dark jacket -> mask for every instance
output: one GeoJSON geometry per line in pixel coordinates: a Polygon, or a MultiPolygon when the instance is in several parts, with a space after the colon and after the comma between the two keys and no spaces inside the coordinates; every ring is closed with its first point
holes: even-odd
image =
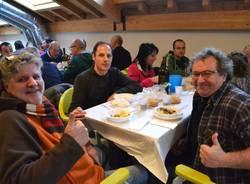
{"type": "Polygon", "coordinates": [[[93,65],[92,55],[88,53],[82,53],[78,55],[73,57],[72,60],[67,69],[64,73],[63,78],[63,82],[65,82],[73,84],[74,80],[76,76],[89,68],[93,65]]]}
{"type": "Polygon", "coordinates": [[[116,68],[110,68],[107,74],[103,76],[99,75],[95,72],[93,66],[91,68],[77,76],[75,82],[74,87],[74,91],[71,105],[70,110],[72,110],[79,106],[85,109],[89,108],[102,103],[106,102],[109,97],[114,93],[136,93],[142,91],[142,88],[137,81],[135,81],[125,76],[116,68]]]}
{"type": "Polygon", "coordinates": [[[49,62],[45,62],[44,61],[43,66],[41,70],[42,72],[42,76],[45,83],[45,89],[46,89],[55,85],[62,83],[62,79],[60,71],[58,70],[55,64],[49,62]]]}
{"type": "Polygon", "coordinates": [[[117,47],[113,50],[113,56],[112,65],[110,66],[118,68],[119,70],[123,70],[130,66],[131,62],[131,56],[129,52],[121,46],[117,47]]]}

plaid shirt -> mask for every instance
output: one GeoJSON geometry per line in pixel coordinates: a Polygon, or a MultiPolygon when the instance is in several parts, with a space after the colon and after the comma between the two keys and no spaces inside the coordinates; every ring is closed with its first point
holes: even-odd
{"type": "MultiPolygon", "coordinates": [[[[218,132],[219,136],[218,137],[219,142],[222,148],[226,152],[232,152],[247,149],[250,145],[250,96],[246,94],[246,93],[235,87],[229,82],[225,82],[219,90],[214,94],[210,98],[207,105],[203,111],[198,131],[198,147],[193,165],[194,168],[210,176],[211,179],[218,184],[232,184],[249,183],[250,179],[250,170],[222,168],[208,168],[203,165],[200,160],[199,153],[199,148],[201,144],[206,144],[211,146],[212,142],[211,138],[213,133],[218,132]]],[[[196,99],[197,95],[194,96],[194,102],[196,99]]]]}

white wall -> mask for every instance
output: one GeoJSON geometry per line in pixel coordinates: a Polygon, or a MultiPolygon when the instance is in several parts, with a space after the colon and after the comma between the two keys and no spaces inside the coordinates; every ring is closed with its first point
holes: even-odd
{"type": "Polygon", "coordinates": [[[211,46],[216,47],[228,53],[234,50],[238,50],[241,51],[245,45],[250,44],[250,32],[244,31],[167,31],[161,32],[133,32],[119,33],[115,32],[107,33],[61,33],[53,34],[50,36],[59,41],[61,45],[61,47],[65,47],[69,53],[69,46],[72,40],[76,38],[82,38],[86,40],[87,44],[87,50],[91,50],[96,42],[101,40],[109,42],[111,37],[116,34],[120,34],[123,38],[124,42],[124,47],[128,49],[131,53],[133,59],[136,55],[140,44],[144,42],[151,42],[155,44],[159,49],[158,59],[156,65],[158,65],[161,60],[162,56],[168,52],[168,50],[172,49],[172,43],[174,39],[180,38],[186,41],[186,56],[190,57],[196,52],[200,51],[202,48],[211,46]]]}
{"type": "MultiPolygon", "coordinates": [[[[165,31],[159,32],[153,31],[151,32],[130,32],[122,33],[124,32],[96,33],[86,33],[82,32],[76,33],[61,33],[51,34],[50,36],[54,39],[59,41],[62,47],[66,48],[67,52],[69,52],[69,46],[72,40],[76,38],[81,38],[86,40],[87,44],[87,50],[91,51],[95,43],[100,40],[109,42],[112,36],[116,34],[120,34],[124,40],[124,47],[128,49],[131,53],[133,59],[136,55],[140,44],[144,42],[153,42],[159,49],[158,60],[156,64],[157,66],[161,60],[163,55],[167,53],[172,47],[172,43],[174,39],[180,38],[186,40],[186,56],[190,57],[196,52],[197,52],[203,48],[211,46],[216,47],[228,53],[234,50],[238,50],[241,51],[245,45],[250,44],[250,31],[165,31]]],[[[9,35],[7,36],[0,36],[0,41],[8,41],[12,43],[17,40],[22,40],[25,45],[26,41],[23,35],[9,35]]]]}

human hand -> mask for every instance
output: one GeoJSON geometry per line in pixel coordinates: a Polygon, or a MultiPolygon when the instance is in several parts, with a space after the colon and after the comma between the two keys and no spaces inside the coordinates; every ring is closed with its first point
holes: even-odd
{"type": "Polygon", "coordinates": [[[68,134],[69,135],[84,149],[84,147],[89,141],[89,137],[87,128],[84,125],[81,120],[76,120],[76,117],[71,113],[69,117],[69,120],[65,129],[64,133],[68,134]]]}
{"type": "Polygon", "coordinates": [[[158,75],[150,78],[151,79],[153,83],[158,83],[159,81],[159,76],[158,75]]]}
{"type": "Polygon", "coordinates": [[[72,116],[73,114],[76,119],[77,120],[81,120],[85,119],[86,112],[80,107],[75,108],[70,114],[71,114],[72,116]]]}
{"type": "Polygon", "coordinates": [[[221,146],[218,140],[218,133],[214,133],[212,136],[212,145],[211,147],[207,145],[204,144],[200,146],[200,157],[202,164],[206,166],[206,167],[215,168],[223,167],[224,165],[224,159],[226,155],[226,154],[221,147],[221,146]]]}
{"type": "Polygon", "coordinates": [[[113,100],[116,93],[114,93],[106,100],[109,101],[113,100]]]}

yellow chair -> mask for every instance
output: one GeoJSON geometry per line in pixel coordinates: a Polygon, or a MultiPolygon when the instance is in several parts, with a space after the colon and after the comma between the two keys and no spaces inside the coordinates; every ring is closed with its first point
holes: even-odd
{"type": "Polygon", "coordinates": [[[206,175],[189,167],[182,164],[180,164],[176,166],[175,173],[182,178],[195,184],[216,184],[210,180],[209,176],[206,175]]]}
{"type": "MultiPolygon", "coordinates": [[[[69,118],[67,114],[68,114],[68,110],[70,106],[72,99],[73,91],[73,87],[66,90],[61,97],[59,101],[59,112],[61,119],[65,122],[66,122],[70,119],[69,118]]],[[[113,173],[102,181],[101,184],[122,184],[128,179],[129,175],[129,170],[125,168],[122,168],[118,169],[113,173]]]]}
{"type": "Polygon", "coordinates": [[[121,71],[126,77],[128,74],[128,68],[125,68],[125,69],[121,71]]]}
{"type": "Polygon", "coordinates": [[[120,168],[118,169],[113,173],[102,181],[100,184],[122,184],[128,179],[129,175],[129,170],[126,168],[120,168]]]}
{"type": "Polygon", "coordinates": [[[62,95],[59,101],[58,107],[59,113],[60,116],[64,123],[68,122],[69,118],[67,114],[68,114],[68,112],[72,99],[73,91],[73,87],[68,89],[62,94],[62,95]]]}

